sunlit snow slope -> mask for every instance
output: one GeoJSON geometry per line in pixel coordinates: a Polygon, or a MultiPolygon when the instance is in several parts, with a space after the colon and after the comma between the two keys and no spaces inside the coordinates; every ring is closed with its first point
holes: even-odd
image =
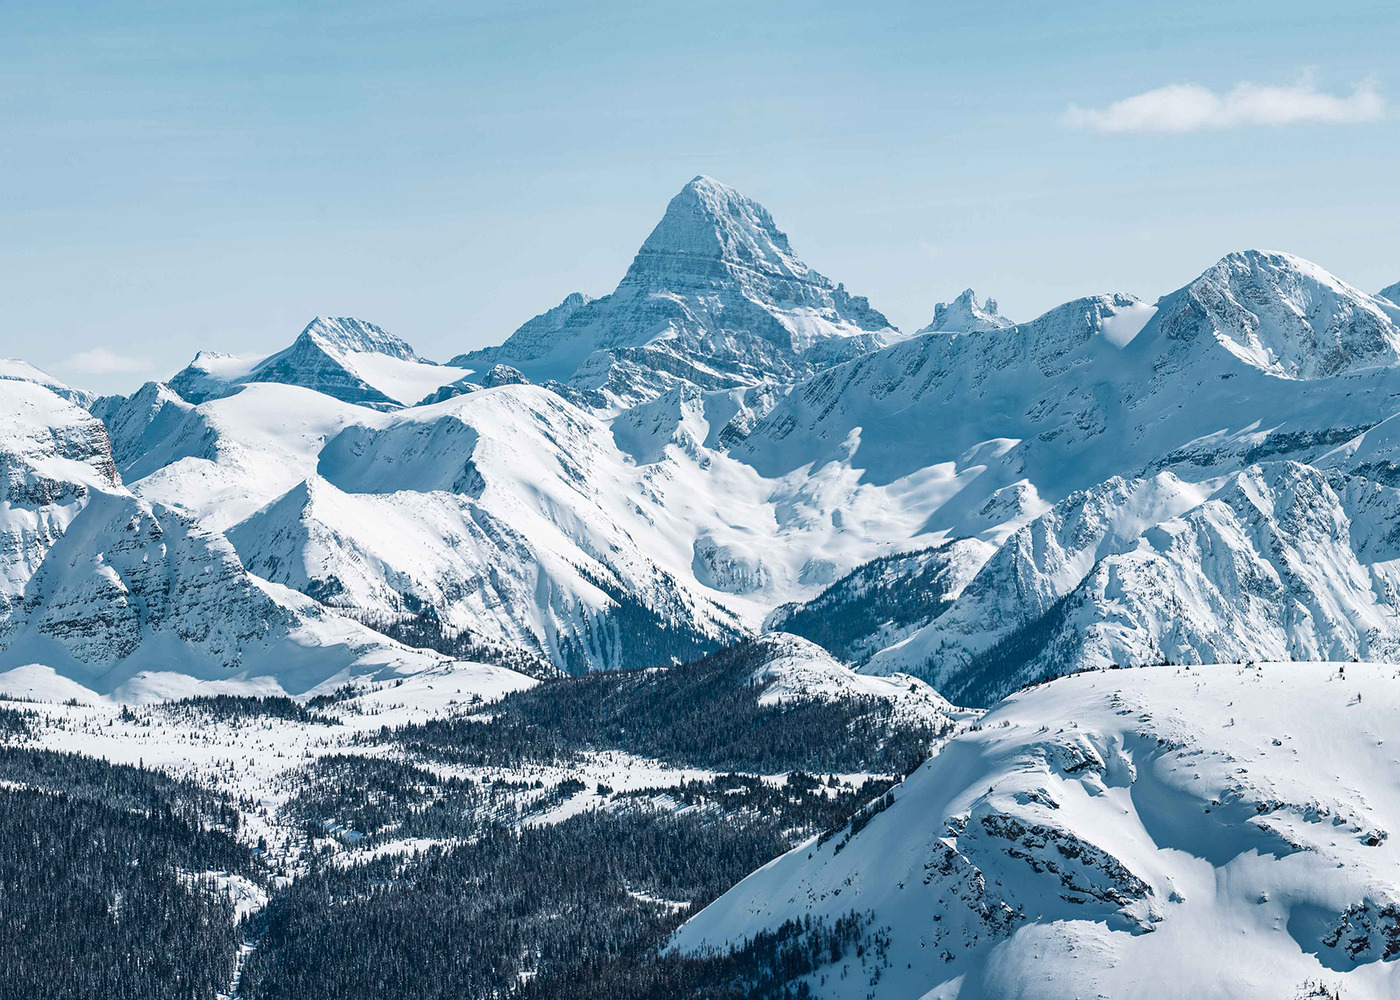
{"type": "Polygon", "coordinates": [[[893,801],[858,830],[804,845],[753,874],[682,927],[673,944],[688,950],[737,942],[788,919],[835,918],[852,911],[868,918],[862,955],[849,951],[808,977],[814,996],[836,998],[1130,998],[1288,998],[1305,995],[1306,982],[1338,987],[1348,1000],[1381,1000],[1400,991],[1400,868],[1400,679],[1394,666],[1289,663],[1254,667],[1150,668],[1081,674],[1015,695],[953,741],[894,791],[893,801]]]}

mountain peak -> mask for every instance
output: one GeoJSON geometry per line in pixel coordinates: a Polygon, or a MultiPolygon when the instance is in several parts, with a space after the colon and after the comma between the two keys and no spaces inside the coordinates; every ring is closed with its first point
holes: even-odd
{"type": "Polygon", "coordinates": [[[420,360],[408,343],[372,323],[350,317],[330,317],[316,316],[303,330],[297,341],[310,341],[334,354],[349,352],[380,354],[406,361],[416,361],[420,360]]]}
{"type": "Polygon", "coordinates": [[[698,174],[673,197],[613,294],[595,300],[568,301],[523,325],[503,345],[458,356],[453,362],[479,369],[502,363],[518,369],[533,382],[560,381],[579,389],[606,391],[616,400],[652,398],[679,380],[714,389],[772,381],[796,381],[816,371],[901,338],[897,330],[866,300],[808,267],[798,257],[766,208],[713,178],[698,174]]]}
{"type": "Polygon", "coordinates": [[[167,383],[183,400],[197,405],[211,399],[225,397],[248,383],[274,383],[294,385],[323,393],[346,402],[382,409],[411,405],[441,387],[469,374],[419,357],[408,343],[374,324],[356,318],[315,316],[289,346],[268,356],[237,356],[202,350],[189,365],[167,383]]]}
{"type": "Polygon", "coordinates": [[[1014,323],[999,313],[996,300],[988,298],[980,305],[973,289],[967,288],[954,301],[935,304],[933,321],[917,333],[922,334],[936,332],[968,332],[1011,328],[1014,323]]]}
{"type": "Polygon", "coordinates": [[[1396,305],[1400,305],[1400,282],[1395,283],[1379,291],[1376,296],[1378,298],[1383,298],[1396,305]]]}
{"type": "Polygon", "coordinates": [[[718,259],[782,277],[805,277],[810,269],[793,255],[787,235],[778,229],[768,210],[731,187],[704,175],[698,175],[671,199],[661,220],[641,247],[632,271],[646,267],[654,257],[677,255],[718,259]]]}
{"type": "Polygon", "coordinates": [[[1162,329],[1178,342],[1192,341],[1198,333],[1209,331],[1216,341],[1239,359],[1273,376],[1298,379],[1319,378],[1357,369],[1400,363],[1400,310],[1386,300],[1370,296],[1302,257],[1279,251],[1252,249],[1229,253],[1190,284],[1162,300],[1162,329]]]}

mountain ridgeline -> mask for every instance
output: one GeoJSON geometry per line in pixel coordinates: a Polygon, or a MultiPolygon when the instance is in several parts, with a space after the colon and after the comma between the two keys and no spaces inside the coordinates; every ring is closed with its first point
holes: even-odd
{"type": "Polygon", "coordinates": [[[1286,658],[1352,659],[1392,655],[1400,636],[1389,510],[1400,479],[1391,431],[1400,396],[1400,309],[1390,292],[1369,296],[1303,259],[1268,250],[1233,253],[1153,303],[1122,292],[1088,295],[1016,324],[970,290],[934,308],[932,322],[910,337],[864,300],[806,265],[766,209],[711,178],[697,177],[675,196],[611,295],[573,293],[496,345],[435,364],[373,322],[317,318],[285,350],[261,357],[203,352],[185,369],[128,397],[91,398],[15,361],[0,384],[21,424],[0,440],[9,493],[0,670],[39,663],[90,690],[137,692],[168,672],[299,694],[352,675],[395,676],[451,655],[518,666],[534,674],[655,666],[692,659],[768,627],[804,634],[861,671],[926,677],[957,701],[985,704],[1038,679],[1096,666],[1286,658]],[[240,606],[212,624],[206,609],[240,606]]]}
{"type": "Polygon", "coordinates": [[[766,208],[703,175],[677,193],[610,295],[572,293],[491,347],[464,350],[442,365],[365,319],[318,317],[272,354],[202,352],[170,379],[99,399],[15,360],[0,366],[0,994],[45,997],[313,998],[688,997],[698,1000],[974,1000],[985,997],[1394,997],[1400,989],[1400,803],[1393,743],[1400,718],[1400,285],[1372,295],[1287,252],[1241,250],[1154,299],[1099,288],[1020,323],[970,289],[932,307],[930,323],[906,336],[863,297],[806,265],[766,208]]]}

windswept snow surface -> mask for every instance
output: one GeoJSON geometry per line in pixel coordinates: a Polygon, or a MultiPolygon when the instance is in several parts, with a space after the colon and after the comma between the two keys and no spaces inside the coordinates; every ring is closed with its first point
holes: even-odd
{"type": "Polygon", "coordinates": [[[1253,667],[1149,668],[1081,674],[1015,695],[952,741],[894,791],[893,803],[857,831],[807,843],[756,872],[680,928],[672,946],[687,951],[738,943],[787,919],[868,915],[863,957],[850,952],[806,978],[814,996],[828,998],[1115,998],[1271,1000],[1299,995],[1306,982],[1321,982],[1356,1000],[1381,1000],[1400,993],[1400,794],[1400,676],[1393,665],[1288,663],[1253,667]]]}

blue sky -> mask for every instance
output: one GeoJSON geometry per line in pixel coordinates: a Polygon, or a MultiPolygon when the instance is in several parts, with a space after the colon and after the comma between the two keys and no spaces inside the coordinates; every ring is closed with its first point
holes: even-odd
{"type": "Polygon", "coordinates": [[[283,347],[315,313],[361,316],[381,324],[436,359],[494,341],[571,291],[610,292],[673,193],[697,172],[716,176],[767,205],[808,263],[864,295],[906,330],[929,321],[934,303],[971,285],[1020,320],[1080,294],[1123,289],[1150,299],[1181,285],[1229,250],[1255,246],[1295,251],[1371,292],[1400,279],[1400,79],[1400,12],[1394,4],[1127,4],[525,3],[55,3],[0,10],[0,354],[20,355],[75,383],[113,392],[174,372],[199,348],[245,351],[283,347]]]}

